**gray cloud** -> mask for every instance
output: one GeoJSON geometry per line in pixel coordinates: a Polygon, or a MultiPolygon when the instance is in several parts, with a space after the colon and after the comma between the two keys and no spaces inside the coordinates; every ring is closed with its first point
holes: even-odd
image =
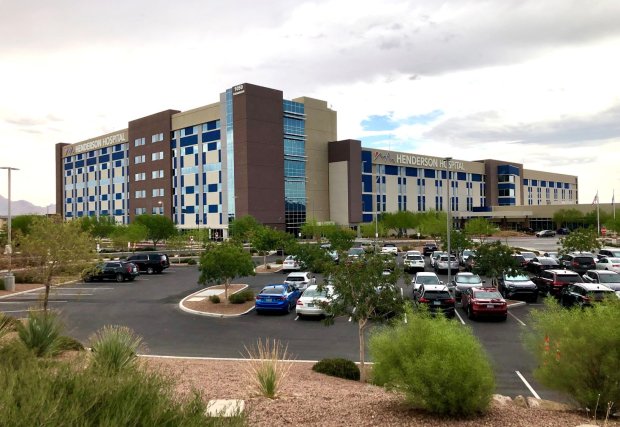
{"type": "Polygon", "coordinates": [[[560,119],[551,121],[507,124],[496,111],[481,112],[467,116],[449,119],[439,124],[423,136],[435,140],[443,140],[474,144],[500,142],[513,142],[521,144],[535,144],[543,146],[577,146],[585,143],[590,144],[602,143],[611,139],[620,138],[620,103],[608,109],[589,116],[564,117],[560,119]]]}

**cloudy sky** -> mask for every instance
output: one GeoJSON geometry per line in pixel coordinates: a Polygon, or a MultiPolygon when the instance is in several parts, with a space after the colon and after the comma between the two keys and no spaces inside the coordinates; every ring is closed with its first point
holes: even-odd
{"type": "MultiPolygon", "coordinates": [[[[0,0],[0,165],[21,168],[14,174],[12,200],[24,199],[42,206],[55,203],[54,143],[72,143],[127,127],[127,121],[167,109],[186,110],[217,101],[219,93],[243,81],[283,90],[285,98],[308,96],[326,100],[338,113],[338,138],[361,139],[366,146],[469,160],[492,158],[522,162],[527,168],[579,175],[580,203],[591,203],[598,189],[602,203],[611,201],[613,188],[620,189],[620,0],[455,0],[451,1],[281,0],[262,1],[250,0],[185,0],[79,1],[75,0],[31,1],[0,0]]],[[[6,171],[0,174],[0,195],[7,195],[6,171]]]]}

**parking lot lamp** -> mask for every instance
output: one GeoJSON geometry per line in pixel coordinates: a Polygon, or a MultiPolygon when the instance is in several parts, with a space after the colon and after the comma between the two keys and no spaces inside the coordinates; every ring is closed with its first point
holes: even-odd
{"type": "Polygon", "coordinates": [[[447,221],[446,225],[447,241],[448,265],[448,272],[447,285],[450,286],[451,282],[451,199],[450,201],[451,193],[451,183],[449,167],[452,157],[447,157],[444,159],[446,168],[447,194],[447,203],[446,207],[447,211],[447,221]]]}
{"type": "Polygon", "coordinates": [[[5,166],[4,167],[0,167],[0,169],[5,169],[8,173],[8,207],[7,212],[8,216],[7,221],[7,244],[4,253],[8,255],[8,271],[4,279],[5,283],[5,289],[10,290],[14,290],[14,278],[11,272],[11,258],[12,254],[11,237],[11,227],[12,223],[11,208],[11,172],[15,170],[20,170],[17,168],[5,166]]]}

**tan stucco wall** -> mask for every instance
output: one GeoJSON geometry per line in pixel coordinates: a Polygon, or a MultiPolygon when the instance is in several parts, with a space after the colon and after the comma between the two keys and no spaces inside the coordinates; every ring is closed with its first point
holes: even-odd
{"type": "Polygon", "coordinates": [[[330,178],[329,187],[329,205],[331,213],[331,221],[332,221],[338,224],[349,224],[348,201],[349,196],[348,191],[348,187],[346,184],[348,181],[348,163],[345,161],[329,163],[329,169],[328,169],[330,178]]]}
{"type": "Polygon", "coordinates": [[[220,103],[215,103],[172,115],[171,126],[172,131],[195,125],[204,123],[211,121],[220,119],[220,103]]]}

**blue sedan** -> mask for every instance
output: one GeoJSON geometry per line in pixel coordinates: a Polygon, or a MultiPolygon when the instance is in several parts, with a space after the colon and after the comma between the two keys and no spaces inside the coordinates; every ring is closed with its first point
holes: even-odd
{"type": "Polygon", "coordinates": [[[294,286],[285,284],[272,284],[264,287],[256,297],[255,307],[257,314],[259,314],[264,311],[282,311],[288,313],[295,307],[297,301],[301,295],[301,291],[294,286]]]}

